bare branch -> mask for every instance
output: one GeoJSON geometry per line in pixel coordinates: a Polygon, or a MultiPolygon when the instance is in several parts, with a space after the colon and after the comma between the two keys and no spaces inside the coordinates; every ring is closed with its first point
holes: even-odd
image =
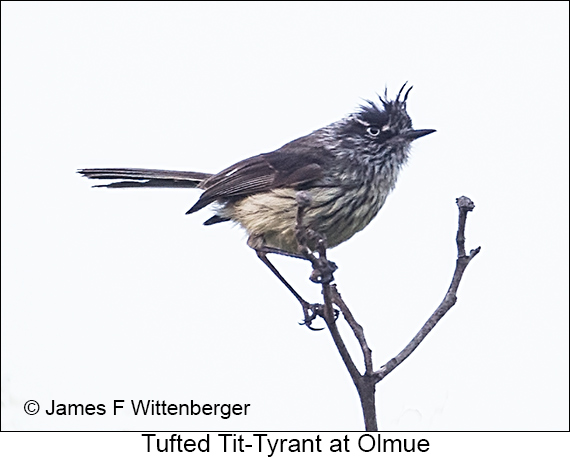
{"type": "Polygon", "coordinates": [[[322,284],[322,290],[324,298],[324,318],[336,346],[347,369],[354,383],[358,387],[360,381],[361,375],[353,361],[350,354],[347,349],[337,327],[333,306],[333,295],[332,286],[329,284],[322,284]]]}
{"type": "Polygon", "coordinates": [[[297,216],[296,233],[300,254],[312,263],[313,269],[311,280],[322,284],[322,291],[325,305],[308,305],[304,307],[306,325],[313,330],[310,324],[318,315],[324,319],[339,353],[357,389],[363,412],[366,431],[377,431],[375,396],[375,385],[395,369],[414,351],[457,300],[457,291],[464,272],[468,264],[480,251],[480,247],[471,251],[469,255],[465,255],[465,230],[467,214],[475,208],[473,203],[468,197],[461,197],[456,200],[459,210],[459,221],[456,239],[458,254],[456,266],[450,286],[442,302],[421,329],[403,350],[377,371],[373,371],[372,351],[367,344],[362,326],[357,322],[332,281],[336,265],[327,260],[327,247],[326,238],[303,224],[304,209],[311,203],[309,194],[300,190],[297,194],[298,211],[297,216]],[[338,312],[333,305],[338,306],[360,345],[364,359],[365,371],[362,375],[355,364],[341,336],[336,323],[338,312]],[[309,316],[309,308],[313,314],[309,316]]]}
{"type": "Polygon", "coordinates": [[[367,344],[362,326],[356,322],[354,317],[342,298],[335,285],[333,283],[332,287],[333,301],[340,309],[347,322],[353,331],[353,332],[361,347],[363,353],[365,366],[365,374],[370,376],[373,372],[372,355],[372,351],[367,344]]]}
{"type": "Polygon", "coordinates": [[[465,256],[465,227],[466,223],[467,213],[471,211],[475,208],[474,203],[467,197],[463,196],[456,199],[456,202],[459,208],[459,223],[457,235],[456,239],[458,251],[458,257],[462,257],[465,256]]]}
{"type": "Polygon", "coordinates": [[[431,331],[434,327],[456,302],[457,298],[456,294],[462,277],[465,270],[470,261],[480,252],[481,246],[471,251],[469,255],[465,255],[465,228],[467,213],[474,209],[474,204],[468,197],[461,197],[456,200],[459,210],[459,219],[458,230],[456,240],[458,252],[458,257],[456,261],[456,266],[450,286],[442,302],[421,329],[405,348],[396,356],[374,373],[377,382],[381,381],[407,358],[419,345],[431,331]]]}
{"type": "Polygon", "coordinates": [[[378,431],[375,399],[375,384],[376,384],[372,370],[371,352],[366,343],[361,325],[357,324],[337,290],[335,285],[323,284],[323,293],[325,300],[325,319],[333,340],[350,375],[358,392],[362,408],[366,431],[378,431]],[[367,371],[363,376],[357,369],[341,337],[337,327],[333,309],[333,302],[338,305],[350,324],[361,345],[365,358],[366,369],[367,371]]]}

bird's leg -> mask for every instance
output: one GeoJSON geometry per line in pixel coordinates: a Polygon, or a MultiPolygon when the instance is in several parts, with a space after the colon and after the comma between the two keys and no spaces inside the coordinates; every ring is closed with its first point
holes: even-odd
{"type": "Polygon", "coordinates": [[[296,196],[298,205],[296,225],[296,236],[299,249],[304,258],[311,262],[313,269],[310,280],[316,283],[326,284],[331,283],[334,279],[333,274],[338,268],[334,262],[327,260],[326,255],[327,244],[325,235],[304,226],[303,220],[305,208],[310,207],[311,199],[310,194],[304,191],[299,191],[296,196]],[[308,245],[316,247],[312,252],[309,248],[308,245]],[[313,253],[318,252],[318,257],[313,253]]]}
{"type": "MultiPolygon", "coordinates": [[[[330,261],[326,258],[326,237],[311,229],[304,226],[303,221],[304,209],[310,205],[311,199],[307,192],[299,191],[296,198],[298,207],[295,231],[299,253],[291,252],[266,245],[263,237],[256,235],[249,235],[248,245],[255,250],[258,257],[265,264],[296,298],[302,306],[304,317],[303,324],[312,330],[323,330],[310,327],[316,316],[324,317],[323,304],[311,304],[304,300],[300,295],[285,279],[267,257],[267,254],[276,254],[310,261],[314,270],[310,277],[311,281],[318,283],[329,284],[334,280],[333,274],[337,267],[335,263],[330,261]],[[315,246],[314,250],[309,249],[308,245],[315,246]],[[318,256],[313,253],[317,252],[318,256]]],[[[340,312],[335,309],[335,321],[340,312]]]]}
{"type": "MultiPolygon", "coordinates": [[[[296,195],[296,200],[298,205],[295,231],[298,247],[303,256],[311,262],[313,269],[310,280],[317,283],[326,284],[330,284],[334,279],[333,274],[338,268],[334,262],[328,260],[326,256],[326,251],[327,247],[326,236],[315,231],[305,226],[303,221],[305,209],[311,205],[312,197],[308,192],[300,191],[296,195]],[[308,245],[316,247],[311,251],[308,245]],[[318,257],[313,253],[318,252],[318,257]]],[[[339,310],[333,308],[335,322],[340,314],[339,310]]],[[[324,320],[324,309],[320,308],[321,316],[324,320]]]]}
{"type": "Polygon", "coordinates": [[[277,248],[272,248],[274,247],[267,246],[262,243],[260,244],[256,238],[255,241],[251,240],[248,240],[248,245],[257,251],[261,251],[267,254],[276,254],[284,256],[298,259],[307,260],[306,256],[294,253],[277,248]]]}
{"type": "MultiPolygon", "coordinates": [[[[296,291],[285,279],[267,257],[267,253],[275,253],[282,254],[282,252],[277,252],[271,248],[267,247],[257,247],[255,250],[259,258],[279,279],[295,297],[303,307],[304,320],[301,324],[306,326],[312,330],[322,330],[322,328],[313,328],[311,325],[314,319],[318,316],[323,317],[323,307],[319,304],[310,304],[299,295],[296,291]]],[[[299,258],[305,258],[300,256],[292,255],[292,257],[299,258]]]]}

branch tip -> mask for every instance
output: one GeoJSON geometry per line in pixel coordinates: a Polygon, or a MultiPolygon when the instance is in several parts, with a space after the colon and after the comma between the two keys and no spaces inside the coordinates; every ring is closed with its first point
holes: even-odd
{"type": "Polygon", "coordinates": [[[474,210],[475,206],[472,200],[467,197],[463,196],[456,199],[456,202],[460,210],[468,212],[474,210]]]}
{"type": "Polygon", "coordinates": [[[480,246],[475,249],[472,249],[470,252],[470,258],[472,258],[476,256],[481,250],[481,246],[480,246]]]}

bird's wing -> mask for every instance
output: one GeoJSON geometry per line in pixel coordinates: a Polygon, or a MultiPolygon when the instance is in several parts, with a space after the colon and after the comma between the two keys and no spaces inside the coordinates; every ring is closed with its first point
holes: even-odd
{"type": "Polygon", "coordinates": [[[200,187],[205,189],[199,200],[187,213],[192,213],[219,199],[224,200],[283,187],[302,188],[308,184],[318,182],[323,176],[323,169],[326,163],[330,158],[330,154],[322,147],[312,147],[307,144],[306,136],[292,142],[273,152],[262,154],[243,160],[216,174],[204,181],[200,187]]]}

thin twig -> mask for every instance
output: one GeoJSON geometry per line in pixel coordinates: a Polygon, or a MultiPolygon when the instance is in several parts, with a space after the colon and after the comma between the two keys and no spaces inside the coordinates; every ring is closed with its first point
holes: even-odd
{"type": "Polygon", "coordinates": [[[324,298],[324,318],[331,335],[345,365],[353,381],[358,389],[362,375],[360,374],[349,353],[339,332],[334,314],[333,303],[333,297],[332,286],[328,283],[322,283],[322,290],[324,298]]]}
{"type": "Polygon", "coordinates": [[[405,348],[396,356],[374,373],[377,382],[381,381],[407,358],[419,345],[431,331],[434,327],[456,302],[457,298],[456,294],[462,277],[465,270],[470,261],[480,252],[481,246],[471,251],[469,255],[465,255],[465,228],[467,213],[474,209],[474,204],[468,197],[461,197],[456,200],[459,210],[459,218],[458,231],[456,239],[458,253],[458,257],[456,261],[456,266],[450,286],[442,302],[421,329],[405,348]]]}
{"type": "Polygon", "coordinates": [[[459,223],[456,240],[458,251],[458,257],[462,257],[465,256],[465,227],[466,223],[467,213],[473,210],[475,206],[474,203],[467,197],[463,196],[456,199],[456,202],[460,210],[459,215],[459,223]]]}
{"type": "Polygon", "coordinates": [[[373,373],[372,352],[367,343],[364,334],[363,327],[357,323],[354,317],[342,298],[335,285],[332,284],[333,301],[340,309],[345,319],[353,331],[353,332],[361,347],[363,353],[365,366],[365,375],[370,375],[373,373]]]}
{"type": "Polygon", "coordinates": [[[375,386],[376,382],[372,370],[372,365],[371,352],[366,343],[362,328],[355,320],[337,291],[335,286],[327,283],[322,285],[325,302],[325,320],[335,344],[358,392],[362,408],[366,431],[378,431],[375,399],[375,386]],[[364,375],[359,372],[352,359],[339,333],[333,310],[333,302],[339,306],[361,345],[365,358],[366,371],[364,375]]]}

